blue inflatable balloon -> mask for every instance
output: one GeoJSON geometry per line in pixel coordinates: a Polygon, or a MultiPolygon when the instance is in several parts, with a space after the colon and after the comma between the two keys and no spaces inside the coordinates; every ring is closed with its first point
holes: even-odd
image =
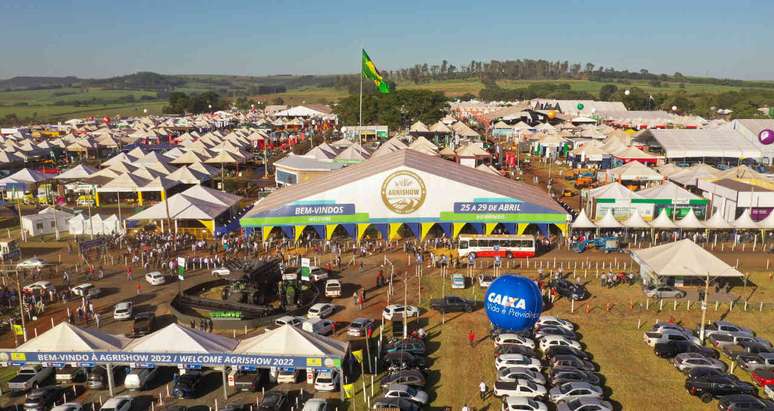
{"type": "Polygon", "coordinates": [[[526,277],[513,275],[505,275],[498,278],[489,286],[485,295],[484,304],[485,310],[490,321],[495,327],[513,331],[519,331],[533,327],[542,312],[543,301],[540,290],[534,281],[526,277]]]}

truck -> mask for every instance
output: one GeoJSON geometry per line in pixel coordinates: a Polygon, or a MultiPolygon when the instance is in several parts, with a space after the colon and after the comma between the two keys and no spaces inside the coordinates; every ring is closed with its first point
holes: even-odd
{"type": "Polygon", "coordinates": [[[447,296],[440,299],[432,299],[430,303],[431,308],[443,313],[448,312],[471,312],[475,307],[475,302],[456,296],[447,296]]]}
{"type": "Polygon", "coordinates": [[[54,369],[49,367],[43,367],[39,365],[32,365],[30,366],[22,366],[16,376],[11,379],[8,383],[8,389],[13,392],[18,393],[22,393],[43,385],[47,380],[51,378],[54,373],[54,369]]]}
{"type": "Polygon", "coordinates": [[[608,253],[621,251],[618,237],[597,237],[599,238],[589,239],[581,241],[577,241],[570,246],[576,253],[582,253],[589,248],[596,248],[608,253]]]}
{"type": "Polygon", "coordinates": [[[342,287],[340,280],[336,279],[328,279],[325,284],[325,296],[327,297],[334,298],[341,297],[341,293],[342,287]]]}

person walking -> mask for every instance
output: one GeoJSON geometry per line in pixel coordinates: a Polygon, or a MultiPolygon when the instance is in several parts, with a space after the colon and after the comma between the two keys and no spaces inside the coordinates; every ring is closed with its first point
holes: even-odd
{"type": "Polygon", "coordinates": [[[486,383],[482,380],[479,385],[480,399],[483,400],[486,398],[487,392],[487,388],[486,383]]]}
{"type": "Polygon", "coordinates": [[[466,404],[464,404],[462,408],[462,411],[471,411],[470,407],[466,404]]]}
{"type": "Polygon", "coordinates": [[[475,334],[473,330],[471,329],[468,334],[467,337],[469,344],[470,348],[474,346],[475,338],[475,334]]]}

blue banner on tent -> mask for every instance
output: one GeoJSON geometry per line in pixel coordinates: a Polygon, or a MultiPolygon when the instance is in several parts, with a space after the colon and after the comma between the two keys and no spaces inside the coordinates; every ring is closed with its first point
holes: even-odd
{"type": "Polygon", "coordinates": [[[347,233],[347,235],[351,238],[356,238],[356,232],[357,226],[354,224],[341,224],[341,225],[347,233]]]}
{"type": "Polygon", "coordinates": [[[268,211],[250,215],[250,217],[280,217],[303,216],[330,215],[350,215],[355,214],[355,204],[347,203],[349,204],[304,204],[288,205],[268,211]]]}
{"type": "Polygon", "coordinates": [[[411,231],[413,235],[417,238],[419,238],[421,234],[420,231],[420,223],[404,223],[411,231]]]}
{"type": "Polygon", "coordinates": [[[282,226],[281,229],[284,235],[290,239],[294,239],[295,227],[291,226],[282,226]]]}
{"type": "Polygon", "coordinates": [[[318,235],[320,239],[325,239],[326,237],[326,227],[323,225],[313,225],[312,227],[318,235]]]}

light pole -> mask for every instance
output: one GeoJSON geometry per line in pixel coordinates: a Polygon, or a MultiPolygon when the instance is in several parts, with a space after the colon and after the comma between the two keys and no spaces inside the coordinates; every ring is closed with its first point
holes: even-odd
{"type": "Polygon", "coordinates": [[[707,301],[709,282],[709,272],[708,272],[705,280],[705,284],[704,297],[701,303],[702,316],[701,320],[700,333],[699,338],[703,345],[704,341],[707,307],[707,301]]]}

